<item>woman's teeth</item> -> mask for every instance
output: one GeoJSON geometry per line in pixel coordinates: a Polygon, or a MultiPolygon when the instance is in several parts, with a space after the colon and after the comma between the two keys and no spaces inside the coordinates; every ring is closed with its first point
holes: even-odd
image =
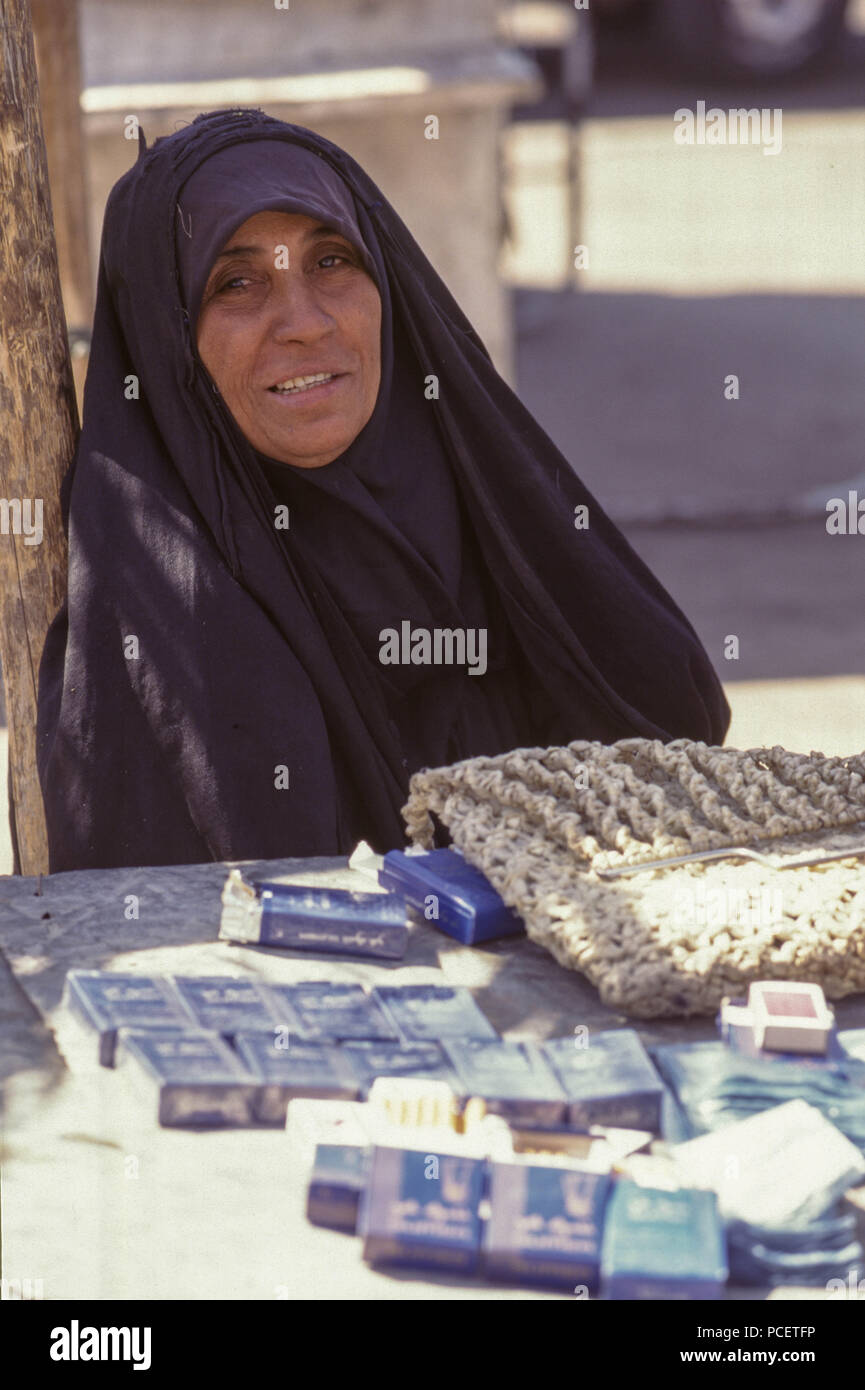
{"type": "Polygon", "coordinates": [[[321,373],[310,376],[305,376],[289,379],[277,384],[270,389],[278,393],[297,393],[308,389],[312,386],[320,384],[331,380],[334,374],[330,373],[321,373]]]}

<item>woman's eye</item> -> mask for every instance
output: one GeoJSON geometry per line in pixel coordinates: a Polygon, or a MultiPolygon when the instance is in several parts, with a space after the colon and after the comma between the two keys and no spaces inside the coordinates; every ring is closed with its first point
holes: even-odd
{"type": "Polygon", "coordinates": [[[222,293],[237,287],[248,283],[248,277],[240,276],[236,276],[229,279],[219,286],[217,293],[222,293]]]}
{"type": "Polygon", "coordinates": [[[317,265],[327,268],[332,268],[326,263],[341,263],[346,265],[351,264],[348,256],[338,253],[330,253],[318,259],[317,265]]]}

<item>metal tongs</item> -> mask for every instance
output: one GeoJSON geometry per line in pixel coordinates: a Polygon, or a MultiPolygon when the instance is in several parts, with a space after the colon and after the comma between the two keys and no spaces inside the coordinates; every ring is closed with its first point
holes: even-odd
{"type": "Polygon", "coordinates": [[[738,858],[751,860],[767,868],[781,870],[811,866],[865,855],[865,845],[861,845],[829,853],[788,859],[782,863],[776,863],[767,855],[745,847],[732,847],[692,853],[682,856],[670,857],[609,868],[595,870],[598,876],[604,878],[614,878],[631,875],[646,871],[676,866],[696,862],[718,860],[728,858],[738,858]]]}

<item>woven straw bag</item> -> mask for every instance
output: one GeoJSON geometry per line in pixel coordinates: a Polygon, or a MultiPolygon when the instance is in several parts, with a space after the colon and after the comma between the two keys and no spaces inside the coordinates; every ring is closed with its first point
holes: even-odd
{"type": "Polygon", "coordinates": [[[865,990],[865,857],[785,870],[734,860],[657,869],[610,880],[598,875],[601,869],[722,847],[747,846],[772,855],[774,861],[862,846],[865,841],[865,756],[838,758],[793,753],[779,747],[738,751],[681,739],[667,744],[634,738],[609,745],[586,742],[479,758],[414,774],[403,816],[414,844],[433,847],[433,813],[447,827],[453,843],[523,918],[529,937],[550,951],[562,966],[584,972],[609,1007],[641,1019],[715,1013],[723,996],[743,994],[752,980],[782,978],[819,982],[830,999],[865,990]]]}

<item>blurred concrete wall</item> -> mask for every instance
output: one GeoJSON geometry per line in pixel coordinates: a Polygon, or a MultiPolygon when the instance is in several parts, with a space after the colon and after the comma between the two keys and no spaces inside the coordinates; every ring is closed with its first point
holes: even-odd
{"type": "Polygon", "coordinates": [[[483,48],[492,41],[501,0],[290,0],[289,10],[276,10],[273,0],[145,0],[80,0],[86,85],[132,82],[185,81],[256,74],[270,76],[393,62],[421,53],[429,56],[483,48]]]}
{"type": "Polygon", "coordinates": [[[299,0],[290,0],[289,10],[277,9],[269,0],[103,0],[81,0],[81,38],[94,260],[108,191],[137,156],[137,142],[124,137],[126,116],[138,117],[149,143],[206,108],[237,105],[256,105],[281,118],[314,129],[352,153],[391,200],[484,339],[502,373],[513,378],[513,328],[509,296],[499,276],[502,213],[499,137],[512,103],[537,91],[538,79],[530,62],[500,41],[497,26],[504,0],[299,0]],[[429,116],[438,117],[438,138],[428,138],[429,116]]]}

